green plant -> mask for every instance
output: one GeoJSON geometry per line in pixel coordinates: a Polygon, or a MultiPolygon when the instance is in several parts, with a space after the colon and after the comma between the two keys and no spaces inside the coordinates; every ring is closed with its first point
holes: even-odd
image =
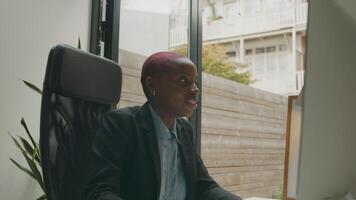
{"type": "Polygon", "coordinates": [[[272,198],[275,199],[282,200],[283,198],[283,189],[282,185],[279,185],[273,192],[272,198]]]}
{"type": "MultiPolygon", "coordinates": [[[[27,168],[20,164],[16,161],[14,159],[10,158],[11,162],[16,166],[22,171],[37,181],[41,188],[44,193],[43,195],[37,198],[37,200],[42,200],[47,199],[46,193],[44,185],[44,181],[42,176],[41,173],[42,161],[41,163],[40,149],[39,144],[33,139],[32,135],[29,130],[25,120],[22,117],[21,122],[20,122],[24,129],[28,137],[29,141],[24,138],[20,136],[15,137],[9,133],[10,136],[15,144],[21,152],[26,161],[29,168],[27,168]]],[[[24,81],[23,81],[26,85],[38,93],[42,94],[42,92],[39,88],[28,82],[24,81]]]]}
{"type": "Polygon", "coordinates": [[[81,49],[81,44],[80,37],[78,35],[78,39],[77,48],[80,49],[81,49]]]}
{"type": "MultiPolygon", "coordinates": [[[[252,77],[251,73],[247,69],[247,65],[245,64],[232,62],[226,54],[227,50],[223,45],[219,44],[210,44],[208,45],[204,45],[202,49],[202,68],[203,72],[234,81],[240,83],[248,85],[255,82],[252,77]],[[236,71],[238,68],[239,72],[236,71]]],[[[187,54],[187,45],[183,45],[172,50],[178,54],[186,56],[187,54]]]]}
{"type": "MultiPolygon", "coordinates": [[[[30,141],[29,141],[24,138],[20,136],[15,137],[9,133],[8,133],[11,138],[15,144],[21,152],[26,161],[29,168],[24,167],[16,161],[10,157],[11,162],[16,166],[22,171],[31,177],[36,180],[36,181],[40,186],[44,194],[37,198],[36,200],[43,200],[47,199],[46,190],[45,191],[44,181],[41,172],[42,164],[40,152],[40,147],[38,143],[33,139],[32,135],[29,130],[25,120],[21,117],[21,124],[25,130],[28,137],[30,141]]],[[[36,86],[29,82],[22,80],[24,84],[36,92],[42,95],[42,91],[36,86]]],[[[81,49],[80,37],[78,37],[77,49],[81,49]]]]}

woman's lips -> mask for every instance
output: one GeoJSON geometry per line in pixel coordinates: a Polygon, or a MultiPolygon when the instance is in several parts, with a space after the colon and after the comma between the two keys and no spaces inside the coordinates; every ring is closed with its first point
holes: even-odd
{"type": "Polygon", "coordinates": [[[187,99],[186,103],[187,101],[187,104],[194,105],[192,106],[196,107],[198,103],[198,100],[194,98],[195,99],[187,99]]]}

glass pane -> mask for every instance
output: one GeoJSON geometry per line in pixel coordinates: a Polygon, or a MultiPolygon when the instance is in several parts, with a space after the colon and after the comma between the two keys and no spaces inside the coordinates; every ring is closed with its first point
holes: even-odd
{"type": "Polygon", "coordinates": [[[279,46],[279,51],[286,51],[287,49],[287,45],[286,44],[282,44],[280,45],[279,46]]]}
{"type": "Polygon", "coordinates": [[[236,52],[234,51],[229,51],[225,53],[230,57],[235,57],[236,56],[236,52]]]}
{"type": "Polygon", "coordinates": [[[246,51],[245,49],[245,54],[246,56],[251,55],[253,54],[253,50],[251,49],[247,49],[246,51]]]}
{"type": "MultiPolygon", "coordinates": [[[[215,1],[203,0],[203,10],[214,10],[214,6],[207,2],[219,2],[226,8],[233,3],[240,3],[240,16],[235,18],[228,18],[217,19],[212,16],[214,12],[206,13],[203,17],[203,55],[202,60],[203,66],[202,119],[202,156],[212,176],[226,189],[241,196],[245,199],[281,199],[283,195],[285,146],[287,115],[287,95],[298,95],[302,87],[304,73],[305,53],[307,13],[308,1],[278,0],[237,0],[215,1]],[[294,25],[298,26],[298,32],[293,29],[294,25]]],[[[221,16],[230,16],[230,9],[225,9],[221,16]]]]}
{"type": "Polygon", "coordinates": [[[122,0],[120,15],[119,63],[123,68],[124,78],[123,82],[122,95],[120,102],[120,107],[135,105],[140,105],[146,101],[141,86],[139,79],[143,62],[148,56],[156,52],[163,51],[175,51],[183,55],[187,55],[188,33],[189,0],[153,0],[149,1],[143,0],[122,0]]]}
{"type": "Polygon", "coordinates": [[[277,54],[267,54],[266,57],[266,69],[267,73],[271,74],[272,73],[276,73],[277,71],[277,54]]]}
{"type": "Polygon", "coordinates": [[[279,63],[279,70],[282,74],[283,73],[288,71],[288,53],[281,53],[278,55],[279,63]]]}
{"type": "Polygon", "coordinates": [[[264,69],[265,66],[264,61],[264,56],[256,56],[254,60],[254,70],[255,68],[254,73],[255,71],[257,77],[257,75],[259,76],[263,75],[265,70],[264,69]]]}
{"type": "Polygon", "coordinates": [[[256,48],[256,54],[260,54],[265,52],[265,49],[263,48],[256,48]]]}
{"type": "Polygon", "coordinates": [[[266,48],[266,52],[275,52],[276,51],[276,47],[275,46],[271,46],[266,48]]]}

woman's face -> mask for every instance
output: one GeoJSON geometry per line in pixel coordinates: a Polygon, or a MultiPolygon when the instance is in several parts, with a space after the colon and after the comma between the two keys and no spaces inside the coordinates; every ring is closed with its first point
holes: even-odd
{"type": "Polygon", "coordinates": [[[167,115],[174,117],[191,116],[193,112],[197,107],[198,101],[199,90],[196,85],[197,73],[196,67],[189,59],[185,58],[180,58],[172,61],[172,65],[166,68],[164,72],[159,74],[161,75],[154,78],[153,85],[155,89],[155,96],[153,100],[156,108],[167,115]]]}

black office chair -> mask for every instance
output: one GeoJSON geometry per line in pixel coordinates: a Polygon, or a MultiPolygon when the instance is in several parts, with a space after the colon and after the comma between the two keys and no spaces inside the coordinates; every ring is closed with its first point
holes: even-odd
{"type": "Polygon", "coordinates": [[[84,188],[87,181],[87,176],[90,172],[92,165],[91,143],[100,119],[104,113],[115,108],[119,101],[121,93],[122,75],[122,70],[117,64],[111,61],[66,45],[58,45],[51,49],[48,60],[43,89],[41,111],[40,134],[40,143],[42,162],[42,167],[47,197],[50,200],[80,200],[84,199],[84,188]]]}

